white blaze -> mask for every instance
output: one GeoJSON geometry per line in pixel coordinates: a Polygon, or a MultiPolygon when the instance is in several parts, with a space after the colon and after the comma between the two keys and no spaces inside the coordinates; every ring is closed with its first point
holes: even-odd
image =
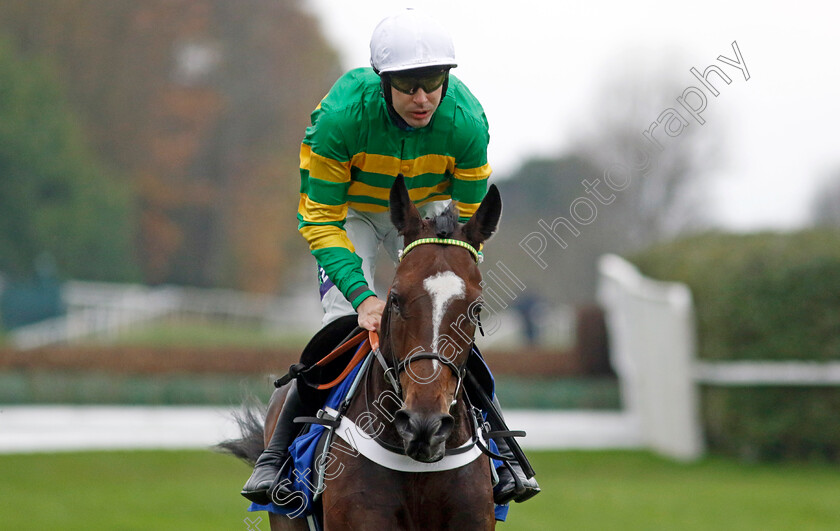
{"type": "MultiPolygon", "coordinates": [[[[446,308],[452,300],[463,298],[465,295],[465,288],[464,281],[457,275],[451,271],[444,271],[426,279],[422,282],[424,287],[431,297],[433,310],[432,316],[433,322],[433,341],[431,347],[431,351],[436,350],[440,334],[440,327],[446,308]]],[[[432,362],[437,370],[438,363],[436,360],[432,362]]]]}

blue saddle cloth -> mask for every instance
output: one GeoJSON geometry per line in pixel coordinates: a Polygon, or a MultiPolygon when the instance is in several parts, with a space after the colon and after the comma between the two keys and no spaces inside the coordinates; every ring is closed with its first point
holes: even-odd
{"type": "MultiPolygon", "coordinates": [[[[316,451],[319,441],[327,428],[319,424],[310,424],[306,430],[293,441],[289,448],[293,466],[284,469],[286,476],[284,480],[290,482],[293,493],[288,500],[283,500],[285,507],[272,503],[264,505],[253,503],[247,508],[249,512],[265,511],[294,518],[304,518],[315,514],[315,497],[317,493],[317,479],[313,471],[316,466],[316,451]]],[[[337,410],[346,397],[353,382],[364,363],[359,363],[340,384],[332,389],[323,407],[328,407],[337,410]]],[[[509,505],[495,505],[495,518],[499,521],[505,521],[509,509],[509,505]]],[[[487,445],[492,452],[497,453],[498,449],[494,441],[490,440],[487,445]]],[[[504,464],[500,461],[491,458],[493,467],[498,469],[504,464]]],[[[482,358],[482,361],[492,382],[492,376],[482,358]]]]}

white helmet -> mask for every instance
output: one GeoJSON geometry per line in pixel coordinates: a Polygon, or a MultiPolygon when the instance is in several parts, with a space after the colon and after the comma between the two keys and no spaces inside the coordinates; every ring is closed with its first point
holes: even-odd
{"type": "Polygon", "coordinates": [[[450,35],[441,25],[431,18],[413,10],[410,9],[384,19],[374,29],[370,42],[371,56],[371,65],[377,73],[384,73],[435,66],[456,67],[453,42],[450,35]]]}

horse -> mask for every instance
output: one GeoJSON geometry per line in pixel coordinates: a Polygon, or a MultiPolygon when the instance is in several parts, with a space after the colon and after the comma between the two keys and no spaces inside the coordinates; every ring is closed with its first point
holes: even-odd
{"type": "MultiPolygon", "coordinates": [[[[477,211],[465,224],[459,224],[455,202],[439,217],[422,219],[409,195],[402,176],[397,177],[390,192],[390,218],[404,242],[404,249],[389,290],[379,332],[378,363],[371,361],[343,416],[364,429],[357,440],[374,439],[379,446],[406,457],[424,471],[403,471],[381,466],[354,451],[330,451],[329,473],[325,473],[321,502],[324,529],[496,529],[489,458],[471,458],[466,464],[439,470],[435,468],[448,455],[463,454],[478,438],[475,413],[464,391],[463,380],[481,306],[481,276],[478,266],[481,245],[496,231],[501,215],[501,197],[495,185],[491,185],[477,211]]],[[[269,402],[262,434],[252,417],[249,451],[242,442],[227,449],[254,462],[262,448],[254,439],[261,434],[263,447],[268,444],[289,387],[276,388],[269,402]]],[[[271,513],[271,530],[308,529],[305,521],[271,513]]]]}

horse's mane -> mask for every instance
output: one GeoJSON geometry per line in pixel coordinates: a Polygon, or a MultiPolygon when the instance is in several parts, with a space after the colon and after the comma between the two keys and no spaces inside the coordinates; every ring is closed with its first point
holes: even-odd
{"type": "Polygon", "coordinates": [[[435,236],[438,238],[452,238],[458,226],[458,212],[457,207],[453,201],[444,212],[431,219],[430,225],[434,228],[435,236]]]}

